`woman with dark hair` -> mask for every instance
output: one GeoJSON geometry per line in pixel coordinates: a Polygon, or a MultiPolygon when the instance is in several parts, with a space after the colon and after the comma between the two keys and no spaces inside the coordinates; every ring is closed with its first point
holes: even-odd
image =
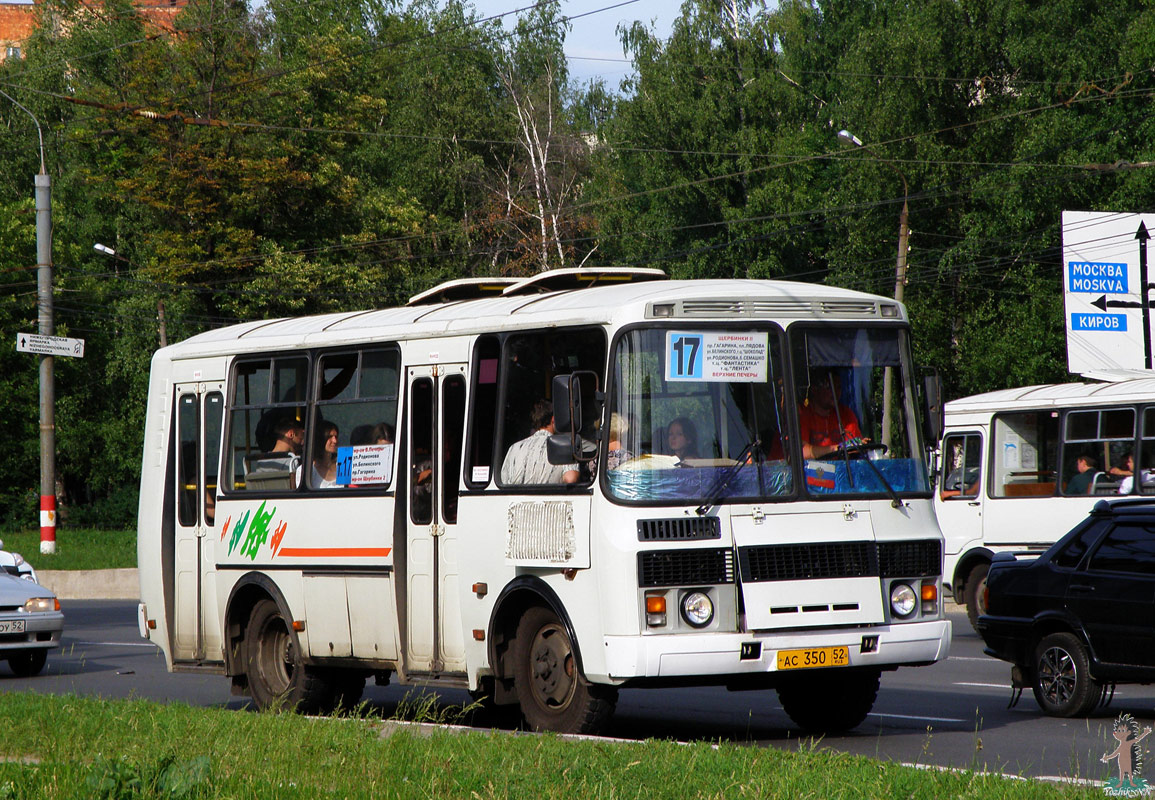
{"type": "Polygon", "coordinates": [[[336,488],[337,456],[338,443],[339,439],[338,426],[331,422],[323,421],[317,425],[313,451],[310,487],[315,488],[336,488]]]}
{"type": "Polygon", "coordinates": [[[670,452],[682,460],[697,457],[697,431],[692,421],[686,417],[678,417],[671,421],[667,428],[667,444],[670,452]]]}

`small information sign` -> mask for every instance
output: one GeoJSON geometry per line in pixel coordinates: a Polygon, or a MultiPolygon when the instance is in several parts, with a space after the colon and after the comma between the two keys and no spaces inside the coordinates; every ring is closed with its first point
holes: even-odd
{"type": "Polygon", "coordinates": [[[26,333],[17,333],[16,348],[18,352],[26,352],[45,355],[76,357],[84,357],[84,339],[78,339],[26,333]]]}

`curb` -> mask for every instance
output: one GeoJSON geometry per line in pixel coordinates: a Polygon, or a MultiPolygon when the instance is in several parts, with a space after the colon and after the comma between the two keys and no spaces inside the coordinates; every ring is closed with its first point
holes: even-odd
{"type": "Polygon", "coordinates": [[[123,599],[138,599],[140,594],[138,570],[134,568],[123,568],[119,569],[93,570],[36,570],[39,584],[55,593],[59,600],[123,599]]]}

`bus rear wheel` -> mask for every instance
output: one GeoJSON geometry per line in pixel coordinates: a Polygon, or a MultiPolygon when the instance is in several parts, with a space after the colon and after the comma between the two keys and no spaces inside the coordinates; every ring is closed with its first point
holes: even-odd
{"type": "Polygon", "coordinates": [[[333,686],[325,677],[324,671],[303,664],[298,640],[275,602],[267,599],[260,601],[253,607],[245,633],[247,658],[246,671],[250,691],[257,708],[297,710],[306,713],[325,713],[331,710],[335,702],[333,686]]]}
{"type": "Polygon", "coordinates": [[[602,731],[612,715],[617,699],[617,688],[590,684],[582,676],[578,667],[574,645],[565,626],[551,610],[541,607],[532,607],[526,611],[519,622],[513,644],[515,689],[524,718],[531,730],[593,734],[602,731]]]}
{"type": "Polygon", "coordinates": [[[820,735],[839,733],[855,728],[864,721],[874,704],[880,684],[880,671],[876,669],[826,669],[817,671],[804,671],[784,676],[777,688],[778,697],[784,710],[794,723],[805,732],[820,735]]]}

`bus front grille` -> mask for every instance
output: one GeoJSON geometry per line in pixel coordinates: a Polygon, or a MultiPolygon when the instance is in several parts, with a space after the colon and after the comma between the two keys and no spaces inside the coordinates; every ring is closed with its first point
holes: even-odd
{"type": "Polygon", "coordinates": [[[638,579],[640,587],[703,586],[735,583],[735,575],[733,551],[728,548],[648,551],[638,553],[638,579]]]}
{"type": "Polygon", "coordinates": [[[643,519],[637,521],[637,535],[639,541],[682,541],[716,539],[721,539],[720,520],[716,517],[684,517],[668,519],[643,519]]]}
{"type": "Polygon", "coordinates": [[[746,582],[763,582],[866,577],[917,577],[941,574],[941,543],[936,540],[899,542],[848,542],[817,544],[770,545],[739,548],[739,558],[742,580],[746,582]]]}
{"type": "Polygon", "coordinates": [[[934,540],[921,540],[919,541],[889,542],[879,543],[878,547],[879,565],[881,577],[921,577],[941,574],[942,562],[941,542],[934,540]]]}

